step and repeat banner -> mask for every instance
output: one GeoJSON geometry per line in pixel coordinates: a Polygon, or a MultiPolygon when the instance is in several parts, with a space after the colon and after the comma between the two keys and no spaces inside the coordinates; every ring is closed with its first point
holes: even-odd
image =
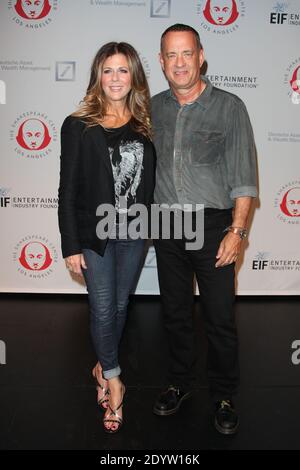
{"type": "MultiPolygon", "coordinates": [[[[300,46],[300,0],[278,1],[272,0],[22,0],[0,0],[0,111],[1,115],[0,168],[1,263],[0,288],[1,292],[42,292],[65,293],[86,292],[85,286],[67,272],[61,255],[57,216],[60,152],[60,128],[65,116],[72,112],[83,97],[88,83],[91,61],[101,45],[112,40],[129,42],[138,50],[153,94],[168,88],[158,61],[160,34],[169,26],[177,22],[189,24],[199,32],[204,47],[207,63],[207,75],[215,86],[238,95],[246,103],[254,129],[257,147],[259,182],[259,196],[251,222],[249,238],[238,268],[237,294],[300,294],[300,46]]],[[[150,246],[136,292],[141,294],[158,294],[155,252],[150,246]]]]}

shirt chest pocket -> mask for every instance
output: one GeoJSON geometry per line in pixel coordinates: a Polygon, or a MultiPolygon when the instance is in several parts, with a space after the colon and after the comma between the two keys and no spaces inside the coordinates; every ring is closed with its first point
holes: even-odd
{"type": "Polygon", "coordinates": [[[215,131],[210,131],[203,130],[199,131],[192,131],[190,140],[189,144],[189,159],[191,164],[195,166],[206,166],[215,165],[219,162],[221,157],[224,140],[224,136],[221,132],[215,131]]]}

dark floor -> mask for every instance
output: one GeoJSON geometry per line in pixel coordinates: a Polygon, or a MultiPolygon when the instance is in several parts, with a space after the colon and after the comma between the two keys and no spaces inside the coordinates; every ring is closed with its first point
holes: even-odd
{"type": "Polygon", "coordinates": [[[26,295],[0,294],[0,339],[6,344],[6,364],[0,365],[0,449],[105,450],[140,450],[263,449],[300,449],[300,362],[295,345],[300,349],[300,297],[238,297],[236,309],[240,341],[240,358],[242,377],[240,393],[235,402],[242,418],[239,433],[233,437],[224,437],[214,430],[205,374],[206,345],[203,335],[201,306],[198,297],[195,304],[195,317],[199,361],[197,365],[198,382],[191,399],[184,403],[176,416],[158,417],[152,414],[152,405],[164,381],[167,352],[164,345],[159,298],[138,296],[132,299],[128,321],[121,349],[122,377],[127,386],[124,414],[125,421],[122,430],[114,436],[103,433],[101,422],[102,415],[96,404],[96,396],[90,370],[96,361],[89,338],[87,297],[83,295],[26,295]]]}

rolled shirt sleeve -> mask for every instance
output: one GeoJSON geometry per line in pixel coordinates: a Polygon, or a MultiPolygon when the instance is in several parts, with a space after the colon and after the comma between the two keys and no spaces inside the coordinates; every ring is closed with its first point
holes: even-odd
{"type": "Polygon", "coordinates": [[[257,197],[257,181],[256,158],[256,151],[252,127],[250,121],[248,113],[245,105],[237,96],[232,105],[228,127],[226,134],[225,149],[225,161],[227,169],[228,183],[230,190],[230,198],[235,199],[239,197],[249,196],[254,198],[257,197]]]}

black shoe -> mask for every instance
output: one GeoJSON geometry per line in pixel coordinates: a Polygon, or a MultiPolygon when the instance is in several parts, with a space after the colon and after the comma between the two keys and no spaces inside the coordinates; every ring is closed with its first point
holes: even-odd
{"type": "Polygon", "coordinates": [[[231,400],[223,400],[216,403],[215,420],[214,424],[216,429],[221,433],[227,435],[231,435],[236,433],[239,425],[239,419],[231,400]]]}
{"type": "Polygon", "coordinates": [[[191,394],[191,392],[186,392],[177,388],[173,386],[169,386],[167,390],[161,393],[156,402],[153,409],[153,412],[158,415],[163,416],[171,415],[177,412],[180,407],[181,403],[188,398],[191,394]]]}

